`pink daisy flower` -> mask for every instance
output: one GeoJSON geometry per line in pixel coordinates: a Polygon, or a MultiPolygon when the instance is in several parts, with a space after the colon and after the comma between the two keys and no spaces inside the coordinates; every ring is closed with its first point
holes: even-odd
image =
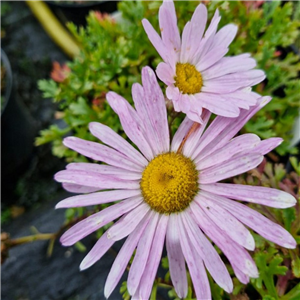
{"type": "Polygon", "coordinates": [[[211,22],[206,31],[205,30],[207,19],[207,10],[204,4],[200,4],[196,9],[191,20],[184,27],[181,38],[178,30],[175,9],[173,1],[164,1],[159,10],[159,25],[161,33],[161,38],[146,18],[142,22],[150,41],[164,61],[158,65],[156,72],[159,78],[167,85],[166,94],[173,103],[175,111],[182,111],[192,120],[202,123],[201,115],[204,108],[216,114],[227,117],[238,117],[241,108],[246,109],[256,104],[257,94],[249,93],[246,88],[256,85],[264,79],[265,75],[263,71],[252,69],[256,66],[256,62],[248,53],[230,57],[224,57],[237,32],[237,26],[230,24],[217,31],[218,24],[221,18],[217,9],[211,22]]]}
{"type": "Polygon", "coordinates": [[[64,141],[64,145],[91,159],[104,162],[106,164],[86,163],[70,163],[65,170],[57,173],[55,177],[68,191],[87,194],[70,197],[58,203],[56,208],[64,208],[95,205],[118,201],[118,202],[84,219],[66,231],[61,238],[62,245],[70,246],[112,221],[118,219],[101,237],[81,263],[80,269],[84,270],[97,262],[115,242],[127,237],[113,264],[104,288],[105,297],[109,297],[119,281],[135,250],[135,255],[129,271],[127,286],[132,299],[149,299],[156,273],[160,262],[165,240],[172,282],[179,297],[185,298],[188,288],[185,261],[193,282],[197,299],[211,299],[210,287],[205,268],[209,271],[216,283],[229,293],[233,290],[232,280],[224,263],[208,239],[212,240],[224,253],[230,262],[238,279],[244,283],[248,283],[250,277],[258,277],[258,271],[252,258],[246,250],[254,250],[255,245],[253,237],[244,224],[269,240],[287,248],[294,248],[296,244],[294,239],[286,230],[237,200],[257,203],[273,207],[284,208],[295,205],[295,199],[288,193],[270,188],[239,185],[219,182],[224,179],[243,173],[254,168],[262,162],[263,155],[281,143],[281,138],[272,138],[262,141],[255,134],[246,134],[233,138],[250,117],[270,100],[269,96],[260,98],[258,105],[248,110],[242,110],[238,118],[217,117],[205,131],[211,112],[205,111],[202,125],[195,123],[186,117],[170,143],[165,100],[154,73],[148,66],[142,70],[142,85],[135,83],[132,88],[132,93],[135,109],[122,97],[112,91],[107,94],[107,100],[112,108],[117,113],[126,134],[140,151],[136,150],[133,146],[107,126],[93,122],[89,127],[92,134],[103,143],[86,141],[76,137],[67,137],[64,141]],[[189,130],[197,124],[194,131],[189,130]]]}

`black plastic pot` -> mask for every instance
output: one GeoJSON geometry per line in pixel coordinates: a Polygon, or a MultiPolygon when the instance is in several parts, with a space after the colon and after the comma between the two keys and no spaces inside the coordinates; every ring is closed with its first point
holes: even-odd
{"type": "Polygon", "coordinates": [[[98,11],[106,13],[111,13],[117,10],[117,1],[91,1],[87,3],[77,2],[79,3],[69,3],[61,1],[62,2],[56,1],[45,1],[51,9],[64,25],[68,22],[72,22],[78,26],[86,26],[86,18],[90,11],[98,11]]]}
{"type": "Polygon", "coordinates": [[[25,105],[16,98],[13,87],[13,77],[9,61],[4,51],[1,48],[1,64],[5,69],[5,81],[4,92],[0,97],[4,97],[1,109],[1,172],[2,178],[1,182],[2,192],[2,201],[6,202],[10,201],[12,193],[15,187],[17,180],[28,167],[32,156],[34,145],[34,139],[36,132],[36,126],[25,105]]]}

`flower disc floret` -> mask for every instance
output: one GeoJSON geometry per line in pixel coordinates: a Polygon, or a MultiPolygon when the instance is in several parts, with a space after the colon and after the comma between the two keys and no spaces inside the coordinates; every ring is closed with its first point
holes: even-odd
{"type": "Polygon", "coordinates": [[[192,94],[199,93],[201,90],[203,84],[202,79],[201,73],[192,65],[188,63],[177,63],[176,68],[175,84],[174,85],[184,94],[192,94]]]}
{"type": "Polygon", "coordinates": [[[194,164],[191,159],[188,158],[181,154],[173,153],[166,153],[157,156],[150,162],[143,172],[141,183],[141,188],[144,199],[151,208],[160,213],[173,213],[183,211],[190,203],[194,198],[198,190],[198,173],[194,164]]]}

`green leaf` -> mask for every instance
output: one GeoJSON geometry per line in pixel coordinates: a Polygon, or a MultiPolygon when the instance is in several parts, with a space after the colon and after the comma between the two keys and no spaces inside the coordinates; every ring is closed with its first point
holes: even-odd
{"type": "Polygon", "coordinates": [[[56,82],[52,80],[47,80],[43,79],[38,81],[38,87],[42,92],[43,90],[43,97],[46,98],[55,98],[55,97],[59,91],[58,90],[58,86],[56,82]]]}

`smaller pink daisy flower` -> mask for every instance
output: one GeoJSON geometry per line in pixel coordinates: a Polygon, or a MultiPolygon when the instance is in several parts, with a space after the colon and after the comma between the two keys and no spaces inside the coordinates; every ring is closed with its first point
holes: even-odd
{"type": "Polygon", "coordinates": [[[88,268],[101,258],[117,240],[126,239],[114,262],[105,284],[104,291],[105,296],[109,297],[119,281],[135,251],[134,257],[128,275],[127,287],[132,299],[149,299],[165,243],[166,245],[171,279],[179,298],[185,298],[188,292],[186,264],[189,270],[197,299],[212,299],[206,268],[218,285],[230,293],[233,289],[232,279],[224,263],[209,240],[210,239],[222,250],[230,262],[237,277],[243,283],[247,283],[250,277],[258,277],[258,272],[255,263],[246,249],[254,251],[255,245],[254,238],[244,224],[265,238],[286,248],[293,248],[297,245],[291,234],[259,213],[236,200],[251,202],[279,208],[285,208],[295,205],[295,198],[287,193],[276,189],[218,182],[224,179],[249,171],[261,163],[264,154],[276,147],[282,140],[278,138],[272,138],[262,141],[255,134],[246,134],[233,138],[252,115],[269,101],[269,97],[259,98],[259,104],[248,110],[242,110],[238,118],[217,117],[205,131],[210,115],[207,110],[203,115],[203,122],[201,126],[186,117],[170,142],[165,100],[154,73],[150,68],[146,67],[142,70],[142,85],[133,84],[132,91],[135,109],[125,99],[113,92],[107,93],[107,99],[111,107],[118,115],[125,132],[139,150],[135,148],[110,128],[102,124],[94,122],[89,124],[90,132],[103,143],[87,141],[74,137],[67,137],[64,141],[64,145],[93,160],[101,161],[106,164],[86,163],[70,163],[65,170],[57,173],[55,177],[68,191],[87,194],[70,197],[57,204],[57,208],[77,207],[117,202],[79,222],[64,233],[61,238],[62,245],[70,246],[112,221],[117,220],[101,237],[79,266],[82,270],[88,268]],[[195,130],[191,131],[191,127],[196,125],[195,130]]]}
{"type": "Polygon", "coordinates": [[[266,77],[262,70],[253,70],[257,63],[248,53],[230,57],[224,57],[237,32],[237,26],[230,24],[217,31],[218,24],[220,20],[218,9],[206,31],[205,30],[207,19],[207,10],[204,4],[200,4],[196,9],[191,20],[184,27],[181,38],[178,30],[175,9],[173,1],[164,1],[159,10],[159,22],[161,38],[145,18],[142,22],[149,39],[164,61],[158,65],[156,72],[159,78],[167,85],[166,94],[169,99],[173,101],[174,109],[185,113],[192,120],[202,123],[201,115],[203,107],[213,113],[227,117],[238,117],[241,108],[246,109],[256,104],[257,95],[245,89],[259,83],[266,77]]]}

